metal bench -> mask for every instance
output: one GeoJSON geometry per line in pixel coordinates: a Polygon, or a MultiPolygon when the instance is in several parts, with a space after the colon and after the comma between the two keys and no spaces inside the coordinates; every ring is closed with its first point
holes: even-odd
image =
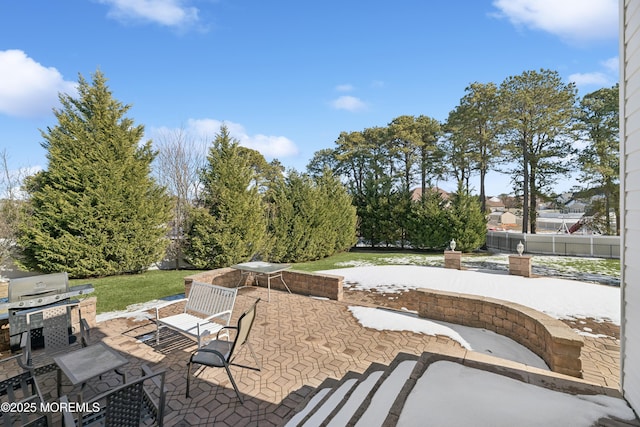
{"type": "Polygon", "coordinates": [[[197,340],[199,349],[202,345],[203,338],[210,335],[215,335],[225,326],[229,324],[237,293],[237,288],[227,288],[200,282],[193,282],[188,297],[180,300],[170,302],[156,307],[156,345],[160,344],[160,329],[164,327],[170,328],[197,340]],[[183,313],[173,315],[161,318],[159,310],[186,300],[183,313]]]}

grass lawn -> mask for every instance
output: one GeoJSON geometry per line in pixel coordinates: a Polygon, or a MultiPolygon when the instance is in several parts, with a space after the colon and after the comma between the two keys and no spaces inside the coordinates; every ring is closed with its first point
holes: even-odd
{"type": "Polygon", "coordinates": [[[97,313],[101,313],[125,309],[132,304],[142,303],[169,296],[184,293],[184,277],[198,273],[202,270],[166,270],[162,271],[155,270],[133,275],[123,275],[92,279],[78,279],[70,280],[70,286],[91,283],[96,290],[87,296],[97,296],[97,313]]]}

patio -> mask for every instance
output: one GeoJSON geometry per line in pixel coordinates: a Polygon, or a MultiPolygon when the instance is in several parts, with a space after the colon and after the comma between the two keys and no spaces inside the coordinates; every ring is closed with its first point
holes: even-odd
{"type": "MultiPolygon", "coordinates": [[[[146,316],[112,319],[98,324],[91,332],[91,342],[102,341],[128,358],[130,362],[124,368],[130,378],[140,376],[142,363],[155,370],[166,369],[167,393],[165,426],[230,425],[280,425],[293,415],[295,408],[328,378],[340,379],[349,372],[363,373],[374,363],[389,364],[401,352],[419,355],[426,351],[434,353],[458,353],[466,351],[451,339],[407,332],[381,331],[362,328],[348,310],[349,301],[340,302],[309,297],[272,290],[271,301],[267,302],[267,288],[250,287],[242,290],[238,296],[231,323],[235,324],[237,317],[259,297],[263,300],[258,304],[257,315],[250,340],[262,363],[262,372],[257,372],[232,366],[232,372],[246,403],[240,404],[223,369],[199,368],[192,383],[191,399],[185,398],[186,366],[190,355],[196,348],[195,342],[169,330],[163,330],[160,345],[156,346],[154,337],[155,327],[150,310],[146,316]]],[[[585,379],[604,386],[617,388],[617,347],[614,339],[586,339],[583,360],[585,379]]],[[[56,377],[54,373],[38,377],[47,400],[56,400],[56,377]]],[[[104,390],[118,383],[119,377],[107,374],[97,389],[104,390]]],[[[243,350],[236,359],[236,363],[254,366],[250,354],[243,350]]],[[[63,393],[71,391],[68,385],[63,387],[63,393]]]]}

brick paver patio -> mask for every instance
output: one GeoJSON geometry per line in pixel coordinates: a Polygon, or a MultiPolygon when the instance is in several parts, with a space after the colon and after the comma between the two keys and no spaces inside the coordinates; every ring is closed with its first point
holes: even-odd
{"type": "MultiPolygon", "coordinates": [[[[313,298],[271,290],[271,301],[267,302],[267,289],[251,287],[239,292],[231,324],[235,324],[237,318],[257,297],[262,298],[257,310],[257,316],[251,336],[252,345],[262,363],[262,372],[234,367],[230,368],[245,400],[244,405],[240,404],[223,369],[208,368],[196,370],[196,377],[192,382],[191,398],[185,398],[186,366],[190,355],[196,348],[195,342],[171,331],[163,333],[160,345],[156,347],[154,338],[155,324],[148,319],[118,318],[99,323],[92,331],[91,341],[103,341],[129,358],[126,370],[130,377],[140,375],[140,365],[145,363],[156,369],[166,369],[168,394],[165,421],[165,426],[200,426],[279,425],[292,415],[294,409],[316,387],[328,378],[341,378],[350,370],[361,374],[373,363],[389,364],[400,351],[418,355],[425,351],[436,352],[460,348],[459,344],[445,337],[435,337],[409,332],[378,331],[361,327],[348,310],[349,303],[313,298]]],[[[584,350],[585,379],[602,385],[617,388],[618,381],[619,351],[616,340],[588,339],[584,350]]],[[[55,399],[55,374],[47,374],[41,381],[47,398],[55,399]]],[[[242,352],[235,362],[253,366],[254,362],[249,353],[242,352]]],[[[105,376],[101,389],[105,389],[117,383],[118,377],[105,376]]],[[[62,392],[71,391],[68,386],[62,392]]]]}

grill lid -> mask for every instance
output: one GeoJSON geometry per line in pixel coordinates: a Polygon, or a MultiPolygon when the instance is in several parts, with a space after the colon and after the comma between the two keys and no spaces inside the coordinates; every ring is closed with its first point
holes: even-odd
{"type": "Polygon", "coordinates": [[[37,298],[48,295],[54,295],[68,292],[69,288],[68,281],[68,276],[66,272],[55,273],[11,279],[8,286],[8,303],[37,298]]]}

